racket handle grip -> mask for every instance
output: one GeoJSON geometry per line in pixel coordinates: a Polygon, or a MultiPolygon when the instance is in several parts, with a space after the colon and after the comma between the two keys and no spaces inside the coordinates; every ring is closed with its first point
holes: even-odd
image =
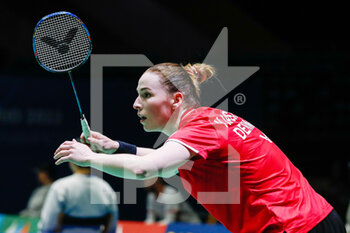
{"type": "Polygon", "coordinates": [[[84,134],[84,136],[87,142],[87,138],[91,136],[90,129],[89,125],[84,115],[82,115],[81,122],[82,130],[84,134]]]}
{"type": "MultiPolygon", "coordinates": [[[[89,144],[88,140],[86,139],[91,136],[90,129],[89,125],[84,115],[82,115],[81,122],[82,130],[87,143],[89,144]]],[[[91,142],[90,147],[95,153],[97,151],[98,147],[96,144],[92,144],[91,142]]]]}

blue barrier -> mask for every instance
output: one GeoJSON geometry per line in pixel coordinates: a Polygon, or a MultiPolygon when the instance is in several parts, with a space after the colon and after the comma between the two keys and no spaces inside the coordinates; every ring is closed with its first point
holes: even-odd
{"type": "Polygon", "coordinates": [[[166,232],[169,233],[230,233],[223,225],[219,224],[212,225],[204,224],[197,224],[177,223],[171,223],[173,224],[169,224],[166,232]]]}

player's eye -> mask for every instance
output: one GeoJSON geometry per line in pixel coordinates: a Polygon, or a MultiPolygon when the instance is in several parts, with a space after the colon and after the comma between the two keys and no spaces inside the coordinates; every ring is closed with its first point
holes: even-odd
{"type": "Polygon", "coordinates": [[[141,96],[144,98],[148,98],[152,96],[150,93],[146,92],[144,92],[144,94],[143,92],[141,96]]]}

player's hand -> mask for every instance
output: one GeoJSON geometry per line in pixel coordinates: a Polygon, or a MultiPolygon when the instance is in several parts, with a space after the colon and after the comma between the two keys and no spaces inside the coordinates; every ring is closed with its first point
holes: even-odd
{"type": "Polygon", "coordinates": [[[89,166],[89,158],[94,155],[94,152],[86,145],[78,142],[74,139],[71,141],[66,141],[60,145],[54,154],[54,159],[58,161],[55,162],[56,166],[65,162],[72,162],[78,165],[79,166],[89,166]]]}
{"type": "Polygon", "coordinates": [[[119,148],[119,144],[118,142],[111,139],[98,132],[94,131],[90,131],[91,136],[86,140],[83,133],[82,133],[80,137],[81,141],[87,144],[93,145],[94,147],[95,152],[100,153],[112,154],[113,153],[119,148]]]}

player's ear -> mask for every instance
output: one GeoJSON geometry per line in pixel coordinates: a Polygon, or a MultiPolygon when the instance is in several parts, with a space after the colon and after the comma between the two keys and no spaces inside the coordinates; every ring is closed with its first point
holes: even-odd
{"type": "Polygon", "coordinates": [[[183,102],[183,94],[180,92],[175,92],[173,95],[172,102],[172,106],[174,110],[181,106],[183,102]]]}

